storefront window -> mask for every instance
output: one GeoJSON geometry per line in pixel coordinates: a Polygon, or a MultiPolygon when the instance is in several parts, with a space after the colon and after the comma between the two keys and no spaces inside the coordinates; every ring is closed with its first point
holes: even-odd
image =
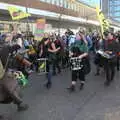
{"type": "Polygon", "coordinates": [[[62,8],[64,4],[64,0],[60,0],[60,5],[62,8]]]}
{"type": "Polygon", "coordinates": [[[41,2],[45,2],[51,4],[63,7],[69,9],[73,9],[71,10],[77,11],[77,7],[76,4],[68,2],[68,0],[40,0],[41,2]]]}

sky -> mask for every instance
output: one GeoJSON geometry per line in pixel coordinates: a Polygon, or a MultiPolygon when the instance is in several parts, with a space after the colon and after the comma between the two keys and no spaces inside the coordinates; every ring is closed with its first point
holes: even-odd
{"type": "Polygon", "coordinates": [[[100,5],[100,0],[78,0],[85,3],[93,7],[97,6],[95,5],[100,5]]]}

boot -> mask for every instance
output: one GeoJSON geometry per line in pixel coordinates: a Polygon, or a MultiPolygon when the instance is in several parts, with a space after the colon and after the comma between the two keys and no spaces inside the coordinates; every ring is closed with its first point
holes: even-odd
{"type": "Polygon", "coordinates": [[[20,113],[22,111],[25,111],[30,107],[26,104],[21,103],[21,105],[20,103],[17,107],[17,109],[20,113]]]}
{"type": "Polygon", "coordinates": [[[105,81],[104,85],[106,86],[110,86],[110,81],[105,81]]]}
{"type": "Polygon", "coordinates": [[[95,76],[99,76],[100,74],[98,71],[96,74],[95,72],[95,76]]]}
{"type": "Polygon", "coordinates": [[[53,72],[52,75],[55,76],[57,75],[56,72],[53,72]]]}
{"type": "Polygon", "coordinates": [[[49,89],[51,88],[52,84],[51,82],[47,82],[45,85],[46,88],[49,89]]]}
{"type": "Polygon", "coordinates": [[[84,88],[84,83],[81,83],[80,88],[80,90],[83,90],[84,88]]]}
{"type": "Polygon", "coordinates": [[[75,91],[75,87],[76,86],[72,85],[68,88],[67,88],[70,92],[74,92],[75,91]]]}

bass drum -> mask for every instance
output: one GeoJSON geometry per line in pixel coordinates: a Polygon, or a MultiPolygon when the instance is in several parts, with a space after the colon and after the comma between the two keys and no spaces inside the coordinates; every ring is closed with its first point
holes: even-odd
{"type": "Polygon", "coordinates": [[[17,59],[19,61],[21,65],[28,66],[29,67],[33,64],[26,59],[20,55],[16,55],[15,59],[16,57],[16,61],[17,59]]]}

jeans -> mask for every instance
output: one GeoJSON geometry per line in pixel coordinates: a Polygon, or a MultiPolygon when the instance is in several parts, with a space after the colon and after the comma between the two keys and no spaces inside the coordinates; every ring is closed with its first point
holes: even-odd
{"type": "Polygon", "coordinates": [[[105,68],[106,76],[106,81],[108,82],[112,82],[110,81],[114,80],[115,72],[115,63],[110,62],[112,63],[110,63],[108,60],[105,64],[105,68]]]}
{"type": "Polygon", "coordinates": [[[52,66],[48,61],[46,64],[46,72],[47,70],[46,78],[47,76],[48,83],[52,83],[52,66]]]}
{"type": "Polygon", "coordinates": [[[60,65],[60,58],[56,58],[53,63],[53,74],[56,74],[56,67],[58,71],[59,74],[61,71],[61,69],[59,63],[60,65]]]}
{"type": "Polygon", "coordinates": [[[120,57],[117,57],[117,69],[119,72],[120,68],[120,57]]]}

